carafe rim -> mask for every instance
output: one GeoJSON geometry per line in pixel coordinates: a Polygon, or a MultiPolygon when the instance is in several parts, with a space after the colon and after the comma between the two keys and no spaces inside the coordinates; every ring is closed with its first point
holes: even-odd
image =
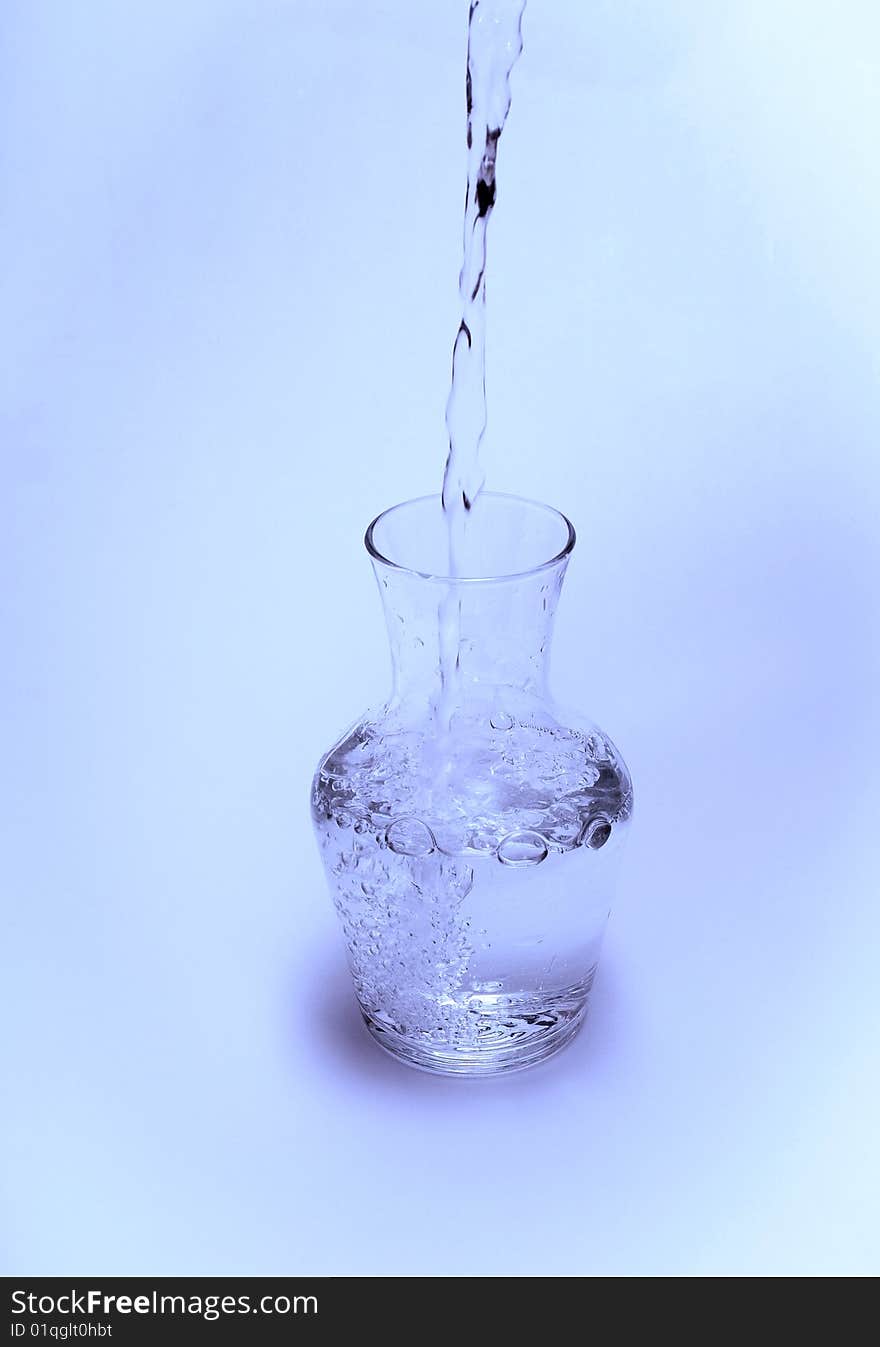
{"type": "Polygon", "coordinates": [[[427,582],[453,586],[489,585],[521,580],[558,566],[570,556],[577,538],[573,524],[561,511],[545,503],[510,493],[483,491],[478,499],[501,500],[544,512],[555,517],[561,524],[565,532],[565,540],[561,548],[552,556],[529,567],[508,572],[488,575],[458,575],[442,574],[404,564],[384,554],[376,543],[376,529],[393,513],[424,504],[429,501],[436,501],[438,509],[442,508],[440,494],[428,494],[395,504],[385,509],[371,521],[364,534],[364,546],[373,561],[397,573],[406,574],[427,582]]]}

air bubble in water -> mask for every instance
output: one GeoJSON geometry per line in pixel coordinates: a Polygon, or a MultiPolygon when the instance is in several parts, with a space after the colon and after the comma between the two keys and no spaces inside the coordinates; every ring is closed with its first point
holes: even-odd
{"type": "Polygon", "coordinates": [[[606,820],[600,818],[589,823],[584,831],[583,840],[591,849],[598,850],[606,844],[610,837],[612,829],[611,824],[606,820]]]}
{"type": "Polygon", "coordinates": [[[429,856],[435,847],[434,835],[429,827],[418,819],[407,817],[395,819],[388,827],[385,835],[389,847],[398,854],[416,857],[429,856]]]}
{"type": "Polygon", "coordinates": [[[539,864],[547,858],[550,849],[546,840],[540,833],[529,830],[523,830],[506,835],[500,844],[497,853],[500,863],[510,866],[525,867],[539,864]]]}

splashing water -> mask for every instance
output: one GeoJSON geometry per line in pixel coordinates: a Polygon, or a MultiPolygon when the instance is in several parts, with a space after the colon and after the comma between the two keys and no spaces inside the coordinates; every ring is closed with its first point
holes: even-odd
{"type": "MultiPolygon", "coordinates": [[[[464,217],[463,261],[459,282],[462,315],[453,350],[452,383],[446,410],[449,449],[441,495],[449,533],[449,575],[459,575],[461,550],[468,517],[484,481],[478,456],[486,425],[485,360],[487,225],[496,200],[496,160],[498,144],[511,104],[510,74],[522,50],[521,22],[527,0],[473,0],[470,7],[466,82],[468,169],[464,217]]],[[[459,638],[458,603],[452,588],[439,611],[442,696],[438,717],[441,727],[448,724],[454,701],[459,638]]]]}
{"type": "Polygon", "coordinates": [[[419,1062],[440,1055],[449,1070],[474,1071],[488,1053],[540,1054],[579,1020],[591,987],[632,797],[628,775],[612,744],[598,731],[569,729],[539,710],[521,705],[518,719],[475,714],[457,739],[458,771],[438,775],[428,742],[420,729],[363,722],[324,758],[312,786],[313,819],[348,944],[350,962],[361,1007],[373,1031],[419,1062]]]}

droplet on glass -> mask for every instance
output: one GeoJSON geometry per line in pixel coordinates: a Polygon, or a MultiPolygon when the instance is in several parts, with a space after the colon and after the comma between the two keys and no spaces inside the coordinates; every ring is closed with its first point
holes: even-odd
{"type": "Polygon", "coordinates": [[[434,835],[428,826],[416,818],[403,817],[395,820],[387,827],[385,835],[389,847],[398,854],[416,857],[428,856],[435,848],[434,835]]]}
{"type": "Polygon", "coordinates": [[[514,722],[513,717],[501,709],[490,715],[490,725],[495,729],[501,731],[507,731],[513,728],[514,722]]]}
{"type": "Polygon", "coordinates": [[[508,866],[522,867],[540,864],[547,858],[549,847],[545,838],[539,833],[529,830],[525,830],[508,834],[499,845],[497,855],[500,862],[508,866]]]}

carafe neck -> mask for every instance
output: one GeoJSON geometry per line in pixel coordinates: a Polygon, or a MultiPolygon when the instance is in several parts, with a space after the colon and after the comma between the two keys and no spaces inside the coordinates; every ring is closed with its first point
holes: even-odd
{"type": "Polygon", "coordinates": [[[539,696],[546,692],[550,647],[555,615],[567,564],[566,557],[555,564],[521,576],[473,581],[440,580],[397,569],[378,561],[373,563],[384,607],[392,659],[394,699],[416,711],[444,702],[451,708],[458,703],[503,700],[504,690],[539,696]]]}

